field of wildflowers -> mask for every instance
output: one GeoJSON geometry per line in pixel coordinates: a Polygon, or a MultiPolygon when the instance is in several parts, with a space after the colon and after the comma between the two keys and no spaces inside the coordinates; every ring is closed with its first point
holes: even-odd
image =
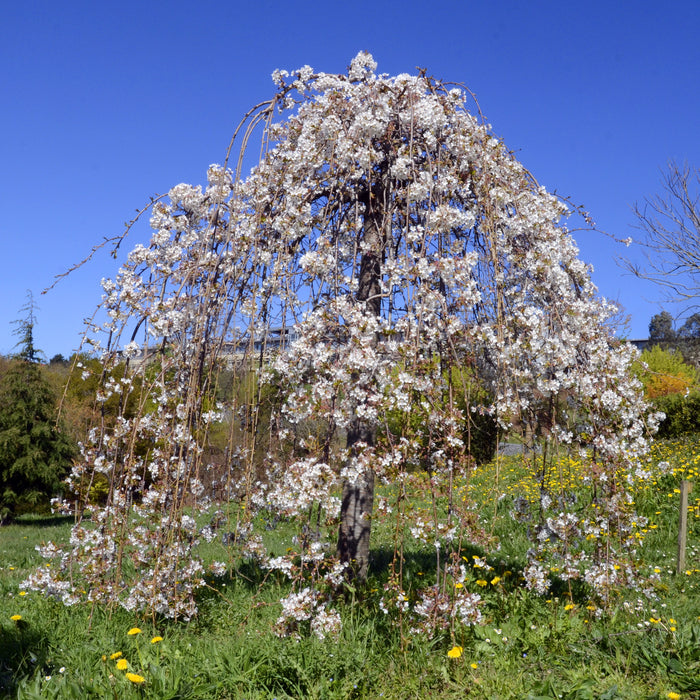
{"type": "MultiPolygon", "coordinates": [[[[644,472],[624,474],[635,500],[637,557],[646,582],[639,590],[611,583],[606,601],[594,595],[587,579],[571,581],[550,565],[551,586],[541,594],[525,585],[529,528],[538,526],[526,517],[528,506],[540,499],[541,490],[519,456],[504,457],[475,469],[458,493],[486,505],[477,516],[485,538],[498,543],[495,557],[476,543],[462,544],[460,574],[450,585],[470,626],[454,624],[427,636],[419,629],[442,603],[438,598],[415,600],[414,590],[428,590],[436,576],[434,544],[424,544],[419,536],[403,554],[402,592],[395,609],[387,609],[383,595],[396,572],[390,568],[395,537],[387,511],[395,495],[385,490],[377,500],[371,570],[367,590],[348,590],[348,599],[336,601],[344,626],[321,640],[313,634],[303,610],[308,601],[295,600],[288,579],[280,572],[229,559],[225,569],[210,569],[198,599],[199,615],[188,623],[89,606],[66,607],[21,585],[42,559],[34,548],[49,540],[61,543],[70,536],[71,519],[27,517],[0,531],[0,697],[16,698],[401,698],[423,696],[434,698],[623,698],[700,698],[700,486],[691,492],[686,570],[675,573],[680,483],[683,479],[697,484],[700,471],[700,442],[657,442],[644,472]],[[297,634],[283,638],[274,633],[280,617],[280,599],[299,608],[297,634]],[[410,600],[415,616],[402,613],[410,600]]],[[[550,472],[549,494],[584,491],[588,470],[581,459],[562,455],[550,472]]],[[[269,554],[284,554],[292,523],[261,520],[256,523],[269,554]]],[[[432,507],[423,475],[415,474],[406,492],[419,524],[421,512],[432,507]]],[[[207,553],[212,562],[227,560],[224,542],[213,540],[207,553]]],[[[591,546],[606,547],[599,533],[591,537],[591,546]]]]}

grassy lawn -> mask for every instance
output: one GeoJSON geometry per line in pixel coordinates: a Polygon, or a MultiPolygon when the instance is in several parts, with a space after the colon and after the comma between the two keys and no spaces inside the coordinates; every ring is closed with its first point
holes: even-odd
{"type": "MultiPolygon", "coordinates": [[[[373,568],[367,590],[339,605],[344,627],[338,640],[277,638],[272,631],[289,584],[266,573],[241,564],[225,576],[211,577],[199,598],[200,615],[189,624],[145,618],[121,609],[112,611],[86,606],[68,607],[20,588],[22,580],[42,561],[34,546],[47,541],[62,542],[70,538],[69,518],[28,516],[0,530],[0,697],[17,698],[491,698],[648,699],[700,698],[700,486],[692,493],[686,571],[675,575],[680,480],[697,481],[700,447],[690,442],[657,444],[655,459],[671,466],[635,489],[636,508],[650,520],[639,534],[641,567],[653,576],[654,596],[621,590],[608,613],[601,614],[582,591],[556,587],[543,597],[527,592],[518,576],[529,543],[510,513],[514,498],[536,493],[516,457],[480,468],[464,488],[486,504],[481,522],[502,544],[497,556],[484,557],[477,546],[464,547],[463,554],[473,574],[469,583],[484,599],[483,624],[428,640],[411,633],[410,626],[390,624],[378,605],[387,574],[385,564],[392,549],[390,525],[377,514],[373,534],[373,568]]],[[[405,580],[408,588],[429,576],[430,551],[416,547],[405,553],[405,580]]],[[[260,525],[271,552],[285,546],[284,523],[274,530],[260,525]]],[[[585,466],[572,459],[559,464],[574,489],[584,473],[585,466]]],[[[211,544],[205,555],[221,560],[223,545],[211,544]]]]}

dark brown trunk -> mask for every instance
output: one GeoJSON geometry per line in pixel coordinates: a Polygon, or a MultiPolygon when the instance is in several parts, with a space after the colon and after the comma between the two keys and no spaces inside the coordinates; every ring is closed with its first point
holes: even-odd
{"type": "MultiPolygon", "coordinates": [[[[343,486],[338,544],[338,554],[340,561],[349,564],[349,577],[365,581],[368,572],[371,523],[374,495],[375,472],[369,467],[357,481],[345,481],[343,486]]],[[[386,210],[385,189],[383,184],[373,188],[367,199],[363,242],[365,250],[360,261],[360,270],[356,300],[364,302],[375,316],[381,315],[381,270],[384,252],[384,225],[386,210]]],[[[375,428],[355,416],[347,432],[347,446],[352,459],[353,446],[363,443],[371,447],[375,441],[375,428]]]]}

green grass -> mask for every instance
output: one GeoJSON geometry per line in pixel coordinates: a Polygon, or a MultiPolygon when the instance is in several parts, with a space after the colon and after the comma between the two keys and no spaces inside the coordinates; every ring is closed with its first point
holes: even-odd
{"type": "MultiPolygon", "coordinates": [[[[492,501],[482,520],[504,543],[498,555],[487,559],[501,580],[478,589],[484,598],[484,624],[459,633],[458,639],[445,633],[430,641],[412,635],[408,626],[391,626],[378,607],[392,535],[388,522],[375,522],[373,565],[368,587],[357,604],[338,603],[345,624],[339,640],[279,639],[272,631],[287,584],[275,580],[260,588],[261,573],[253,569],[215,580],[200,593],[200,615],[190,623],[146,619],[126,611],[78,606],[70,608],[32,592],[20,596],[20,583],[41,560],[34,546],[48,540],[67,541],[71,522],[62,518],[26,516],[0,530],[0,697],[15,698],[394,698],[474,698],[662,699],[675,692],[682,698],[700,698],[700,493],[693,492],[686,574],[675,576],[678,498],[674,490],[682,478],[696,479],[700,453],[694,443],[659,445],[657,458],[672,462],[672,470],[635,494],[638,509],[652,519],[641,536],[640,563],[651,572],[658,568],[654,599],[636,591],[622,591],[610,614],[598,617],[582,591],[570,599],[562,586],[543,598],[527,593],[518,580],[518,567],[523,564],[526,540],[509,515],[508,499],[530,488],[516,459],[501,467],[499,490],[505,496],[496,510],[492,501]],[[111,656],[120,652],[132,672],[144,677],[144,684],[133,684],[111,656]],[[460,658],[448,658],[447,651],[457,644],[463,648],[460,658]],[[140,634],[127,635],[133,626],[142,629],[140,634]]],[[[430,555],[416,546],[406,553],[406,588],[430,578],[430,555]]],[[[493,467],[483,467],[469,485],[486,494],[493,484],[493,467]]],[[[283,551],[285,524],[264,533],[269,549],[283,551]]],[[[205,554],[213,560],[222,558],[221,548],[213,545],[205,554]]],[[[469,559],[481,550],[472,546],[462,553],[469,559]]],[[[577,466],[571,463],[571,479],[577,478],[577,466]]]]}

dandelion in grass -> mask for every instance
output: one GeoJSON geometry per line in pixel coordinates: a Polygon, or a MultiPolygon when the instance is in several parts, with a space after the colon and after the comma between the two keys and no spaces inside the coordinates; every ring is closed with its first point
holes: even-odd
{"type": "Polygon", "coordinates": [[[115,660],[121,657],[124,654],[120,651],[117,651],[110,655],[110,660],[115,660]]]}
{"type": "Polygon", "coordinates": [[[459,658],[461,657],[463,652],[463,648],[460,646],[455,646],[447,652],[447,656],[450,658],[459,658]]]}
{"type": "Polygon", "coordinates": [[[142,630],[141,629],[137,627],[132,627],[127,633],[128,636],[132,636],[140,634],[142,630]]]}
{"type": "Polygon", "coordinates": [[[13,621],[17,622],[21,620],[22,618],[22,616],[18,614],[14,614],[16,615],[12,615],[10,619],[13,621]]]}
{"type": "Polygon", "coordinates": [[[150,640],[151,644],[156,644],[164,640],[162,636],[155,636],[150,640]]]}
{"type": "Polygon", "coordinates": [[[567,611],[573,610],[575,607],[576,606],[572,603],[567,603],[569,604],[565,605],[564,609],[567,611]]]}
{"type": "Polygon", "coordinates": [[[141,684],[145,682],[145,678],[143,676],[133,673],[130,672],[126,674],[126,678],[130,681],[135,684],[141,684]]]}
{"type": "Polygon", "coordinates": [[[488,585],[488,583],[486,580],[482,579],[478,579],[477,581],[476,579],[476,584],[482,587],[484,587],[488,585]]]}
{"type": "Polygon", "coordinates": [[[119,658],[117,662],[116,667],[118,670],[123,671],[127,669],[128,667],[128,661],[123,658],[119,658]]]}
{"type": "Polygon", "coordinates": [[[491,581],[491,585],[496,585],[501,581],[501,577],[497,576],[495,576],[491,581]]]}
{"type": "Polygon", "coordinates": [[[666,697],[670,700],[680,700],[681,696],[680,694],[672,691],[668,693],[667,693],[666,697]]]}
{"type": "Polygon", "coordinates": [[[473,661],[470,665],[471,668],[475,670],[478,669],[478,663],[474,662],[473,661]]]}

